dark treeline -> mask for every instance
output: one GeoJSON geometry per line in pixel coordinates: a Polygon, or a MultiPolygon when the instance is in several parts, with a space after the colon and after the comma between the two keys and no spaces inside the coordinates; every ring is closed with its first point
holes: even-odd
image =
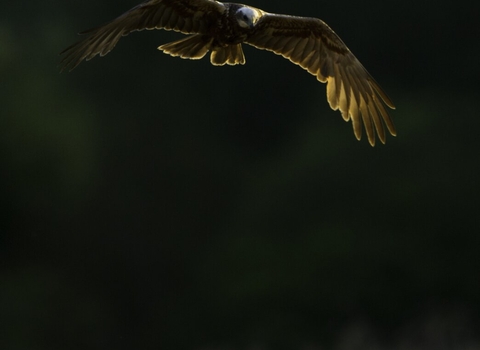
{"type": "Polygon", "coordinates": [[[397,109],[392,114],[399,136],[387,138],[386,145],[369,146],[365,136],[356,142],[351,126],[327,105],[324,85],[297,66],[271,53],[244,46],[246,66],[213,68],[208,59],[189,61],[164,55],[155,47],[181,37],[177,32],[147,31],[126,36],[109,55],[83,63],[70,73],[59,73],[59,52],[79,38],[75,33],[105,23],[137,4],[133,0],[103,1],[84,0],[60,3],[40,2],[32,4],[10,3],[0,15],[1,135],[0,317],[2,349],[400,349],[467,349],[479,345],[480,278],[479,155],[477,103],[480,99],[478,53],[474,45],[480,34],[477,16],[480,4],[471,1],[463,6],[442,0],[433,4],[408,1],[264,1],[249,4],[271,12],[320,17],[334,29],[395,102],[397,109]]]}

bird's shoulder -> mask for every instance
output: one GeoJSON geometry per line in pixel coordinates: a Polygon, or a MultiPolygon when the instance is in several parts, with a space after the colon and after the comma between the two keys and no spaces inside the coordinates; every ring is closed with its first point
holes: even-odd
{"type": "Polygon", "coordinates": [[[341,39],[338,36],[325,22],[318,18],[310,17],[305,17],[265,12],[258,22],[256,26],[255,34],[266,34],[274,36],[279,36],[305,38],[310,37],[319,39],[330,48],[339,52],[347,53],[348,49],[341,39]]]}

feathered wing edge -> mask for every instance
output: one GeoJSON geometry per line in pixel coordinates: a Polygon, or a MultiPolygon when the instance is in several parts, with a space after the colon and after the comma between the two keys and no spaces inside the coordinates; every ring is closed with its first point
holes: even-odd
{"type": "Polygon", "coordinates": [[[67,69],[72,70],[84,60],[89,60],[98,55],[103,56],[110,52],[121,38],[134,31],[158,29],[172,30],[188,34],[206,34],[208,23],[214,21],[217,15],[225,10],[224,5],[216,1],[198,0],[146,0],[112,21],[102,26],[79,33],[88,37],[62,50],[61,70],[67,69]]]}
{"type": "Polygon", "coordinates": [[[375,146],[375,130],[382,144],[386,141],[384,123],[391,135],[396,136],[396,130],[384,104],[393,109],[396,108],[391,100],[336,34],[320,19],[267,14],[258,21],[255,32],[245,42],[259,49],[271,51],[288,59],[292,62],[300,66],[316,77],[320,82],[327,83],[327,99],[331,108],[335,110],[339,109],[345,121],[352,120],[353,130],[357,140],[361,139],[363,123],[370,145],[375,146]]]}

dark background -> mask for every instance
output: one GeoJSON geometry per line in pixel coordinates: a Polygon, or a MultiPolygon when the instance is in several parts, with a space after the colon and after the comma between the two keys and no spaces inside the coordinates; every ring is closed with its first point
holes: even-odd
{"type": "Polygon", "coordinates": [[[351,128],[326,102],[324,85],[286,59],[245,46],[246,66],[214,68],[208,60],[188,61],[164,55],[155,47],[181,37],[177,32],[153,31],[134,33],[123,39],[111,54],[82,64],[71,73],[58,73],[59,52],[79,38],[74,33],[102,24],[137,4],[131,0],[76,0],[61,2],[48,0],[30,3],[9,1],[0,14],[0,163],[1,168],[0,257],[0,349],[480,349],[479,140],[479,1],[276,1],[258,0],[250,4],[271,12],[318,17],[329,23],[392,98],[398,108],[391,113],[399,134],[371,149],[366,140],[356,141],[351,128]]]}

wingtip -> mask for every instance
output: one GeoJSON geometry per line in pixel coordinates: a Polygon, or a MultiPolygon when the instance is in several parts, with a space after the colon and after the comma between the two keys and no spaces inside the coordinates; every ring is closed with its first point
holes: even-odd
{"type": "Polygon", "coordinates": [[[375,136],[373,137],[368,139],[369,143],[371,147],[375,147],[376,141],[375,136]]]}

